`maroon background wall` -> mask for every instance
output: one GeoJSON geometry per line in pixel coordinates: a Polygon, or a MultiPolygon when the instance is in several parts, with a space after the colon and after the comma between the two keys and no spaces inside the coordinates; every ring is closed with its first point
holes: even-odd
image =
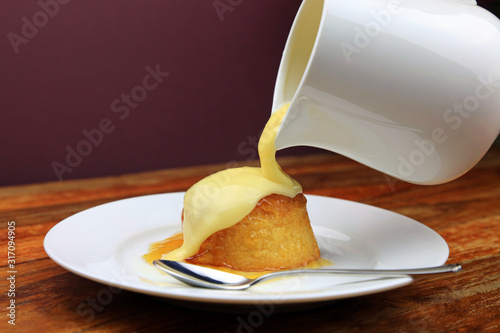
{"type": "Polygon", "coordinates": [[[32,1],[9,0],[0,2],[0,164],[0,185],[78,178],[254,158],[253,141],[249,136],[257,137],[270,113],[274,83],[285,41],[295,14],[300,4],[300,0],[186,0],[142,1],[136,0],[84,1],[52,0],[32,1]]]}
{"type": "MultiPolygon", "coordinates": [[[[131,0],[86,1],[68,0],[3,0],[0,6],[0,185],[16,184],[110,175],[139,171],[255,158],[256,140],[270,113],[274,83],[283,47],[301,0],[153,0],[149,1],[131,0]]],[[[489,6],[499,3],[488,1],[489,6]]]]}

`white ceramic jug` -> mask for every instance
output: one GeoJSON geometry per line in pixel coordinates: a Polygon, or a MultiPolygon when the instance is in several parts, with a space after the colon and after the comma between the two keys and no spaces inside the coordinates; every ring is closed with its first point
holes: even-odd
{"type": "Polygon", "coordinates": [[[419,184],[440,184],[459,177],[475,165],[487,151],[500,132],[500,20],[471,1],[446,0],[305,0],[296,17],[285,47],[276,83],[273,105],[273,112],[285,103],[292,102],[278,134],[276,144],[277,149],[303,145],[318,147],[339,153],[396,178],[419,184]]]}

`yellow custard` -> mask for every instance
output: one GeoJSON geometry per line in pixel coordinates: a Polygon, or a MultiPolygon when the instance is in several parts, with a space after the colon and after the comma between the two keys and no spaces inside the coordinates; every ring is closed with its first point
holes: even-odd
{"type": "Polygon", "coordinates": [[[181,261],[197,254],[202,243],[210,236],[218,231],[231,227],[237,223],[250,213],[261,199],[272,194],[278,194],[292,198],[303,191],[300,184],[284,173],[276,161],[276,150],[274,143],[281,122],[288,109],[288,105],[284,105],[281,109],[273,113],[265,127],[260,139],[258,147],[261,167],[244,167],[224,170],[211,175],[203,179],[191,187],[186,193],[184,199],[183,232],[184,241],[181,247],[162,255],[162,259],[181,261]]]}

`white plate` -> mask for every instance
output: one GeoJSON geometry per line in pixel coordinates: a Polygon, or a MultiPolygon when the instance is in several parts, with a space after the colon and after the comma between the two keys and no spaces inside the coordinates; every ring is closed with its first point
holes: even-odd
{"type": "MultiPolygon", "coordinates": [[[[105,204],[77,213],[54,226],[45,237],[44,246],[47,253],[57,264],[78,275],[105,284],[136,292],[162,297],[170,300],[231,305],[247,305],[264,303],[276,305],[289,305],[327,301],[381,292],[409,284],[413,281],[411,277],[371,280],[357,276],[306,276],[275,279],[255,286],[245,291],[221,291],[188,287],[146,263],[141,256],[147,252],[149,244],[167,237],[180,230],[180,218],[184,193],[168,193],[131,198],[105,204]]],[[[446,242],[435,232],[418,222],[398,214],[378,208],[353,202],[326,197],[307,195],[309,215],[322,253],[322,257],[333,261],[336,268],[412,268],[445,264],[449,251],[446,242]]]]}

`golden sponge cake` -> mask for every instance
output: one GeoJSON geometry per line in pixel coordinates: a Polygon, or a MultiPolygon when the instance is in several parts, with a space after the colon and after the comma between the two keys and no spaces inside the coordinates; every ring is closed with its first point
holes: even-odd
{"type": "Polygon", "coordinates": [[[260,200],[254,209],[242,220],[233,226],[216,232],[203,242],[198,253],[186,260],[187,262],[206,265],[223,266],[242,271],[260,271],[298,268],[320,258],[320,252],[311,227],[306,207],[306,198],[301,193],[292,198],[275,194],[270,195],[260,200]]]}

